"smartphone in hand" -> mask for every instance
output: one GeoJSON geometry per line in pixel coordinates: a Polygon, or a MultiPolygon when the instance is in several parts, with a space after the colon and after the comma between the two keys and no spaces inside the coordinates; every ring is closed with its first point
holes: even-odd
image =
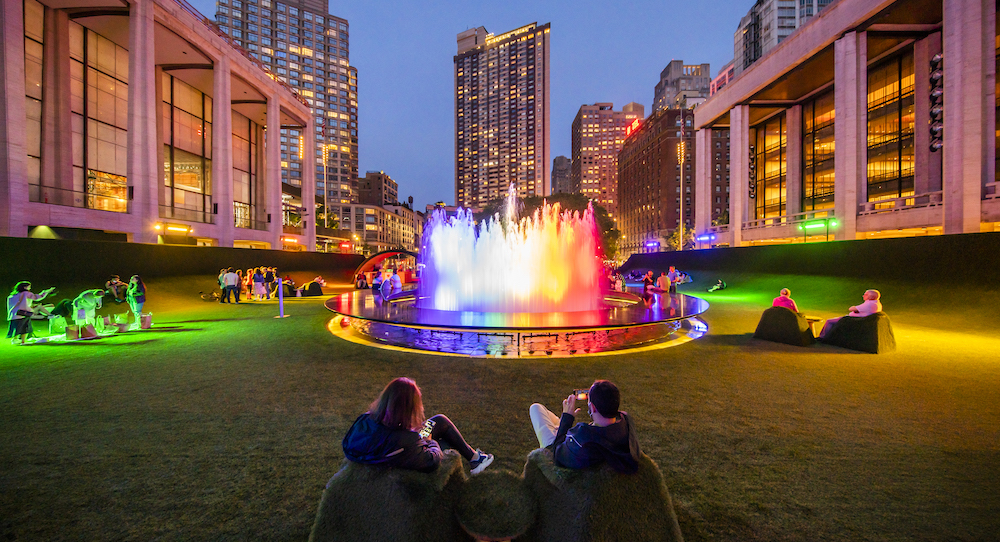
{"type": "Polygon", "coordinates": [[[419,436],[423,439],[429,438],[433,429],[435,425],[435,421],[431,419],[427,419],[422,428],[419,432],[419,436]]]}

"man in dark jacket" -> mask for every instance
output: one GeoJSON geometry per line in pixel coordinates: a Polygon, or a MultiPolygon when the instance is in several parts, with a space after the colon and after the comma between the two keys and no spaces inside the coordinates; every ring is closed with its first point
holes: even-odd
{"type": "Polygon", "coordinates": [[[562,415],[558,418],[541,404],[533,404],[528,411],[540,445],[552,449],[556,464],[563,467],[579,469],[606,463],[618,472],[634,473],[638,470],[639,446],[635,429],[629,416],[620,410],[620,392],[612,382],[605,380],[596,380],[587,394],[588,410],[593,422],[573,424],[576,415],[580,409],[576,408],[577,395],[573,393],[563,401],[562,415]]]}

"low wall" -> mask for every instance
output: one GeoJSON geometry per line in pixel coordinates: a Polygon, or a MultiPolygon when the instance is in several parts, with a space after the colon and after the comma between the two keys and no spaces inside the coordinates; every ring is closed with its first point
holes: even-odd
{"type": "Polygon", "coordinates": [[[889,280],[963,283],[979,285],[993,290],[1000,286],[1000,233],[986,233],[866,240],[713,249],[633,255],[621,268],[623,272],[652,269],[658,271],[673,265],[682,270],[717,271],[723,279],[725,272],[746,272],[856,277],[889,280]]]}
{"type": "Polygon", "coordinates": [[[222,267],[231,267],[245,269],[258,266],[274,266],[280,271],[315,271],[332,282],[352,282],[354,271],[364,259],[361,255],[319,253],[213,247],[197,247],[111,242],[0,237],[0,287],[9,287],[19,280],[29,280],[38,282],[76,280],[103,284],[111,274],[118,274],[125,280],[134,273],[144,277],[161,277],[191,275],[217,275],[222,267]]]}

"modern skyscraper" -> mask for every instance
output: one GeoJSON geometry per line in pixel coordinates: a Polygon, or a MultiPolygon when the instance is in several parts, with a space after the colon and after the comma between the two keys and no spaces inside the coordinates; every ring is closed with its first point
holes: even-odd
{"type": "Polygon", "coordinates": [[[514,182],[520,197],[547,195],[550,186],[548,166],[550,158],[549,136],[549,24],[532,23],[500,35],[489,34],[483,26],[457,34],[457,54],[454,58],[455,76],[455,197],[457,205],[473,208],[482,208],[491,200],[503,196],[510,184],[514,182]]]}
{"type": "Polygon", "coordinates": [[[571,178],[571,161],[568,157],[562,156],[558,156],[553,159],[553,163],[551,177],[551,182],[552,186],[551,193],[574,193],[577,191],[573,189],[571,178]]]}
{"type": "Polygon", "coordinates": [[[655,87],[653,105],[654,112],[664,109],[683,107],[692,107],[706,100],[709,96],[711,79],[710,65],[706,63],[698,65],[685,65],[682,60],[672,60],[661,72],[659,81],[655,87]]]}
{"type": "Polygon", "coordinates": [[[780,43],[809,19],[817,14],[835,0],[757,0],[746,16],[742,18],[734,37],[734,52],[735,74],[737,75],[780,43]]]}
{"type": "Polygon", "coordinates": [[[338,205],[357,202],[358,164],[357,93],[357,70],[349,64],[349,29],[347,20],[329,14],[326,1],[319,0],[217,0],[216,22],[218,26],[270,70],[274,77],[289,84],[310,103],[315,117],[316,133],[308,134],[296,129],[281,129],[282,180],[285,184],[286,199],[297,192],[293,187],[301,187],[304,168],[315,168],[317,200],[322,200],[324,195],[332,213],[338,215],[338,205]],[[305,157],[303,144],[306,137],[315,137],[315,157],[305,157]]]}
{"type": "Polygon", "coordinates": [[[587,196],[604,207],[612,217],[617,219],[618,169],[618,154],[628,134],[639,127],[644,117],[644,106],[633,102],[623,106],[622,111],[613,111],[613,103],[599,103],[581,106],[572,124],[572,148],[571,184],[574,191],[587,196]]]}

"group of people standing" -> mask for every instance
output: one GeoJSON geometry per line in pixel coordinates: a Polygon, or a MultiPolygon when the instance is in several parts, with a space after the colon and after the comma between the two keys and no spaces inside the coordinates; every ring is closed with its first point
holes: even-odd
{"type": "Polygon", "coordinates": [[[277,269],[273,267],[260,267],[250,268],[245,270],[230,268],[221,269],[218,280],[222,292],[219,303],[240,303],[241,295],[245,295],[247,300],[269,300],[276,292],[279,282],[277,269]]]}
{"type": "Polygon", "coordinates": [[[55,287],[51,287],[38,293],[32,292],[31,281],[21,281],[16,284],[8,296],[7,301],[8,339],[12,339],[13,344],[25,345],[29,336],[33,334],[32,319],[45,320],[62,317],[68,326],[72,322],[77,325],[93,325],[97,318],[96,311],[102,308],[104,297],[111,297],[117,302],[127,302],[135,319],[131,327],[136,328],[141,325],[142,310],[146,300],[146,286],[139,275],[133,275],[127,283],[121,281],[119,275],[112,275],[102,288],[86,289],[73,299],[64,299],[54,304],[40,303],[55,291],[55,287]]]}

